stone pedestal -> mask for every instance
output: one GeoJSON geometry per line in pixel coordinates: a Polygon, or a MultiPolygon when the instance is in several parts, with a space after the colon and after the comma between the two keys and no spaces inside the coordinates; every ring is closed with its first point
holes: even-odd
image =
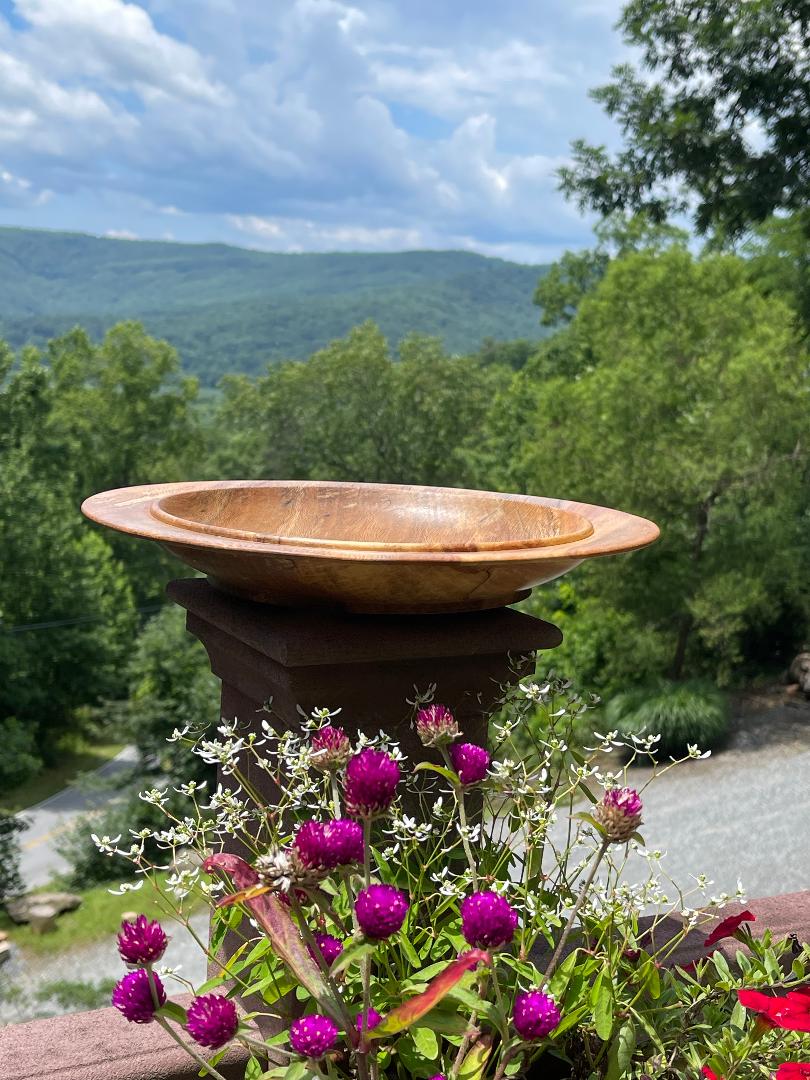
{"type": "MultiPolygon", "coordinates": [[[[412,616],[352,615],[321,609],[283,609],[234,598],[197,579],[172,581],[167,594],[187,611],[187,629],[205,645],[213,672],[222,680],[221,715],[228,720],[236,718],[250,730],[259,730],[263,704],[271,698],[275,724],[300,725],[299,707],[308,713],[315,707],[342,708],[337,722],[351,735],[362,729],[371,734],[382,728],[399,740],[403,752],[413,760],[426,756],[411,725],[412,708],[406,702],[435,682],[435,700],[453,709],[467,741],[485,743],[487,714],[504,687],[528,672],[527,655],[534,651],[555,648],[563,638],[555,625],[509,609],[448,615],[412,616]]],[[[267,774],[255,769],[250,777],[260,791],[270,796],[267,774]]]]}

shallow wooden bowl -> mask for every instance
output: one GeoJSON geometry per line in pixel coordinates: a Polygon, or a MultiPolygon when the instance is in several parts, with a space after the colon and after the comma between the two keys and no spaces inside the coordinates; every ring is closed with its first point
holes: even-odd
{"type": "Polygon", "coordinates": [[[586,558],[630,550],[654,542],[659,531],[652,522],[611,509],[552,499],[459,489],[309,481],[211,481],[124,488],[91,496],[81,508],[89,518],[118,530],[156,540],[188,564],[207,574],[216,586],[249,599],[286,606],[337,605],[355,612],[436,613],[500,607],[525,597],[534,586],[565,573],[586,558]]]}

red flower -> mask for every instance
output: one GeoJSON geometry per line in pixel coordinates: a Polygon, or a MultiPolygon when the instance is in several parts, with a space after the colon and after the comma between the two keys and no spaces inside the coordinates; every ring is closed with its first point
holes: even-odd
{"type": "Polygon", "coordinates": [[[801,1080],[810,1076],[810,1063],[788,1062],[780,1065],[776,1073],[776,1080],[801,1080]]]}
{"type": "Polygon", "coordinates": [[[758,1013],[761,1020],[782,1029],[810,1032],[810,987],[804,987],[791,992],[784,997],[778,997],[751,990],[738,990],[738,997],[743,1006],[758,1013]]]}
{"type": "Polygon", "coordinates": [[[747,910],[737,915],[730,916],[718,924],[708,937],[704,942],[704,947],[708,948],[713,945],[718,941],[728,937],[734,937],[742,923],[756,921],[754,914],[751,911],[747,910]]]}
{"type": "Polygon", "coordinates": [[[718,1077],[708,1065],[704,1065],[701,1070],[702,1075],[708,1079],[706,1080],[723,1080],[723,1077],[718,1077]]]}

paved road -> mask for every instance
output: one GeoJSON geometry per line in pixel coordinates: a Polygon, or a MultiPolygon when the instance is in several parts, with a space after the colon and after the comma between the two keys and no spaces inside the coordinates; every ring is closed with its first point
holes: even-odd
{"type": "MultiPolygon", "coordinates": [[[[686,763],[651,785],[644,794],[644,825],[641,831],[649,848],[667,852],[661,868],[684,890],[694,885],[693,876],[704,872],[713,883],[711,894],[734,893],[740,879],[750,899],[810,889],[810,705],[777,699],[753,700],[736,720],[728,748],[706,760],[686,763]]],[[[646,876],[646,862],[630,860],[626,877],[641,882],[646,876]]],[[[628,782],[640,788],[648,776],[647,770],[631,770],[628,782]]],[[[700,906],[695,896],[690,903],[700,906]]]]}
{"type": "MultiPolygon", "coordinates": [[[[85,793],[74,788],[67,788],[36,805],[21,812],[18,816],[27,820],[31,825],[21,836],[22,857],[21,862],[21,873],[27,888],[47,884],[53,875],[68,869],[68,865],[58,852],[56,846],[59,836],[83,813],[103,806],[115,798],[117,793],[114,787],[97,792],[85,793]]],[[[117,756],[95,771],[94,775],[108,779],[131,768],[138,761],[135,747],[126,747],[117,756]]]]}

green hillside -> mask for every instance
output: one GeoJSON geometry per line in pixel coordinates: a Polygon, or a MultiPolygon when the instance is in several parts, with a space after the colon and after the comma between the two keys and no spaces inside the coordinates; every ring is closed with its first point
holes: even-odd
{"type": "Polygon", "coordinates": [[[395,343],[411,330],[442,336],[447,348],[455,352],[475,351],[483,339],[538,338],[543,335],[531,297],[542,267],[520,265],[463,251],[367,254],[282,254],[258,252],[225,245],[121,240],[47,231],[0,228],[0,335],[16,347],[31,341],[38,344],[78,323],[97,336],[111,324],[124,318],[141,319],[150,333],[169,339],[180,351],[185,367],[210,385],[227,371],[257,372],[269,361],[290,357],[303,358],[366,319],[373,319],[395,343]]]}

